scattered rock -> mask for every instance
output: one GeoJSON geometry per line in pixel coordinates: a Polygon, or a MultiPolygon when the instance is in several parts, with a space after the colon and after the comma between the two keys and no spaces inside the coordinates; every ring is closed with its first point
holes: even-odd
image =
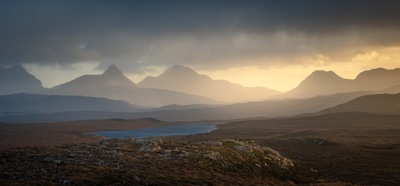
{"type": "Polygon", "coordinates": [[[134,175],[136,176],[133,176],[133,178],[136,182],[140,182],[141,180],[138,176],[134,175]]]}
{"type": "Polygon", "coordinates": [[[70,184],[71,182],[71,180],[64,180],[64,182],[62,183],[66,184],[70,184]]]}
{"type": "Polygon", "coordinates": [[[256,157],[255,156],[253,152],[253,147],[248,145],[244,146],[235,146],[235,148],[237,151],[242,152],[248,156],[252,157],[256,157]]]}
{"type": "Polygon", "coordinates": [[[107,147],[103,145],[99,145],[96,149],[98,151],[103,151],[101,150],[107,149],[107,147]]]}
{"type": "Polygon", "coordinates": [[[144,144],[146,141],[143,139],[136,139],[136,143],[139,144],[144,144]]]}
{"type": "Polygon", "coordinates": [[[130,142],[131,143],[135,142],[134,138],[131,136],[125,136],[124,139],[126,142],[130,142]]]}
{"type": "Polygon", "coordinates": [[[158,144],[162,144],[162,139],[160,138],[152,138],[148,141],[153,143],[154,143],[154,142],[158,144]]]}
{"type": "Polygon", "coordinates": [[[212,152],[208,154],[204,154],[205,159],[206,158],[209,158],[213,160],[217,160],[217,159],[220,154],[219,152],[210,151],[212,152]]]}

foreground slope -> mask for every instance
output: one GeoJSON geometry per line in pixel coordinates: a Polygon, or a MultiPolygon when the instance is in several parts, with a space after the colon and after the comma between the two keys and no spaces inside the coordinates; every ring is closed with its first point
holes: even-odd
{"type": "Polygon", "coordinates": [[[191,104],[214,104],[221,103],[209,98],[198,96],[177,92],[166,90],[141,88],[139,87],[125,76],[115,65],[111,65],[102,75],[85,75],[77,78],[69,82],[60,85],[50,90],[39,92],[45,94],[68,95],[90,96],[95,97],[103,97],[118,100],[124,100],[136,105],[153,107],[157,107],[172,104],[180,104],[184,105],[191,104]]]}
{"type": "Polygon", "coordinates": [[[39,90],[44,89],[40,80],[39,80],[34,76],[28,73],[22,66],[18,65],[8,68],[0,67],[0,95],[4,95],[16,93],[30,92],[39,90]]]}
{"type": "Polygon", "coordinates": [[[222,101],[229,102],[238,102],[255,101],[264,100],[271,96],[279,94],[281,92],[263,87],[244,87],[238,84],[233,84],[228,81],[224,80],[214,80],[209,77],[205,75],[198,74],[197,72],[190,68],[178,65],[175,65],[167,70],[162,74],[156,77],[149,76],[137,84],[141,87],[148,88],[153,88],[164,89],[192,94],[211,98],[222,101]]]}
{"type": "Polygon", "coordinates": [[[90,144],[68,144],[54,148],[42,148],[44,147],[12,149],[0,154],[3,160],[7,162],[2,166],[7,170],[0,173],[0,181],[5,184],[38,185],[66,184],[79,185],[204,185],[284,185],[320,183],[320,185],[326,183],[345,184],[321,175],[310,169],[296,165],[290,160],[281,156],[277,151],[267,147],[261,147],[253,142],[232,140],[227,141],[211,142],[207,141],[201,142],[164,141],[159,138],[153,138],[149,140],[141,140],[136,143],[131,137],[129,141],[113,139],[90,144]]]}

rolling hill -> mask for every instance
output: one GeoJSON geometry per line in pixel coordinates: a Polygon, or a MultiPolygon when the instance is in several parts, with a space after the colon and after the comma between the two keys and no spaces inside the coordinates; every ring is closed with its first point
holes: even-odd
{"type": "Polygon", "coordinates": [[[374,95],[368,95],[362,96],[339,105],[329,108],[323,110],[315,114],[339,113],[340,112],[363,112],[377,114],[387,114],[400,115],[400,94],[376,94],[374,95]]]}
{"type": "Polygon", "coordinates": [[[51,113],[55,112],[78,111],[103,111],[126,112],[134,112],[143,110],[141,107],[134,105],[127,103],[129,102],[122,101],[112,100],[104,98],[99,98],[79,96],[71,96],[49,95],[39,95],[29,94],[19,93],[21,94],[4,95],[0,97],[0,114],[3,115],[11,114],[13,115],[17,114],[38,113],[51,113]]]}
{"type": "Polygon", "coordinates": [[[0,122],[22,123],[31,122],[54,122],[79,120],[98,119],[117,118],[130,119],[150,117],[166,121],[188,121],[211,120],[226,120],[247,118],[256,117],[277,117],[292,116],[307,113],[313,113],[348,101],[363,95],[370,94],[369,92],[353,92],[351,93],[343,93],[326,96],[319,96],[307,99],[279,100],[275,100],[260,102],[255,102],[241,103],[223,106],[200,108],[193,106],[180,106],[174,105],[161,108],[167,110],[154,110],[134,113],[130,112],[107,112],[101,111],[67,112],[63,112],[48,114],[32,114],[20,116],[0,116],[0,122]]]}

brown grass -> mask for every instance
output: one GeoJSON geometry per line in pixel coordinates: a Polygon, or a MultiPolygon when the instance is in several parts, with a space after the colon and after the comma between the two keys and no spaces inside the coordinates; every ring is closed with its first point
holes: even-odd
{"type": "Polygon", "coordinates": [[[22,124],[0,123],[0,150],[18,147],[35,146],[53,146],[62,145],[68,143],[93,143],[104,139],[104,137],[96,135],[86,135],[81,133],[105,131],[122,130],[127,130],[175,125],[179,125],[180,123],[159,122],[148,119],[129,120],[117,119],[109,119],[107,120],[77,121],[73,122],[47,123],[32,123],[22,124]]]}

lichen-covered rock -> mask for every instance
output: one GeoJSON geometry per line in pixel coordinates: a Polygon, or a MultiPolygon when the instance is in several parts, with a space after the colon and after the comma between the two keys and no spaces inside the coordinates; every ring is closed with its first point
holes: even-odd
{"type": "Polygon", "coordinates": [[[268,158],[277,162],[281,165],[282,168],[286,168],[292,166],[294,166],[293,162],[289,159],[282,157],[279,152],[276,151],[268,147],[262,147],[262,150],[266,151],[268,153],[266,159],[268,158]]]}
{"type": "Polygon", "coordinates": [[[280,156],[282,155],[278,154],[280,153],[268,147],[263,147],[261,148],[263,151],[267,151],[268,153],[272,153],[274,155],[279,157],[280,156]]]}
{"type": "Polygon", "coordinates": [[[235,148],[236,150],[245,154],[248,156],[252,157],[256,157],[255,156],[253,152],[253,147],[248,145],[244,146],[235,146],[235,148]]]}
{"type": "Polygon", "coordinates": [[[125,136],[124,139],[126,142],[130,142],[131,143],[135,142],[134,138],[131,136],[125,136]]]}
{"type": "Polygon", "coordinates": [[[267,154],[267,158],[268,157],[273,160],[276,161],[280,161],[281,157],[280,159],[280,156],[277,156],[273,154],[267,154]]]}
{"type": "Polygon", "coordinates": [[[220,154],[218,151],[211,151],[210,153],[206,154],[204,154],[205,159],[206,158],[209,158],[213,160],[217,160],[217,157],[221,155],[220,154]]]}
{"type": "Polygon", "coordinates": [[[160,138],[152,138],[147,142],[157,143],[158,144],[162,144],[162,139],[160,138]]]}
{"type": "Polygon", "coordinates": [[[146,141],[143,139],[136,139],[136,143],[139,144],[144,144],[146,141]]]}

